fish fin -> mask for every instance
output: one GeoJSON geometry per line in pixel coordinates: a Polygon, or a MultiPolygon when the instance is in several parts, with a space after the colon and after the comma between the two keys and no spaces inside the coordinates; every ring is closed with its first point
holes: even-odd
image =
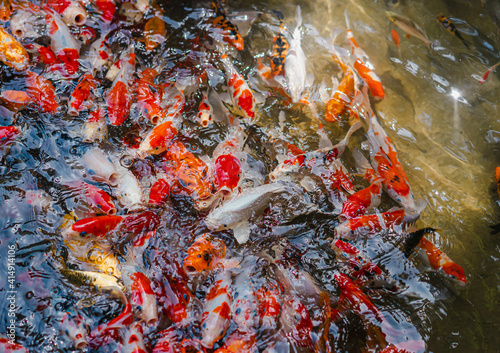
{"type": "Polygon", "coordinates": [[[295,19],[296,17],[296,28],[298,28],[302,25],[302,21],[301,10],[300,5],[297,5],[296,10],[295,19]]]}
{"type": "Polygon", "coordinates": [[[235,237],[239,244],[243,244],[247,242],[250,236],[250,227],[248,221],[247,221],[237,224],[233,229],[234,237],[235,237]]]}

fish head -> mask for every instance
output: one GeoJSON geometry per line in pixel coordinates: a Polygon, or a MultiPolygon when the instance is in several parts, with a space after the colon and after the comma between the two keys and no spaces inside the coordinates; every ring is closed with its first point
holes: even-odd
{"type": "Polygon", "coordinates": [[[208,348],[212,348],[214,344],[222,338],[225,334],[229,326],[231,317],[231,311],[229,306],[227,302],[223,301],[220,306],[216,307],[213,312],[208,313],[204,312],[205,320],[201,323],[202,333],[202,338],[201,343],[204,347],[208,348]]]}
{"type": "Polygon", "coordinates": [[[442,266],[442,269],[447,276],[449,278],[455,283],[461,286],[465,286],[467,283],[467,281],[463,268],[459,265],[452,261],[442,266]]]}
{"type": "Polygon", "coordinates": [[[210,271],[220,265],[220,260],[224,258],[225,254],[225,245],[219,240],[210,241],[206,235],[203,235],[195,240],[195,241],[187,251],[188,255],[184,260],[183,267],[186,274],[191,275],[198,274],[206,271],[210,271]]]}

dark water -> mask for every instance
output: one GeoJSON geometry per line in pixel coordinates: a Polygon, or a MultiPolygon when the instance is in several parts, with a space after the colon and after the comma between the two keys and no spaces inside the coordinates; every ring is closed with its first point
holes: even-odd
{"type": "MultiPolygon", "coordinates": [[[[374,304],[413,336],[422,336],[431,352],[497,352],[499,348],[499,236],[491,233],[490,226],[498,223],[500,206],[494,184],[494,170],[499,163],[500,115],[498,111],[499,75],[493,72],[483,85],[477,82],[488,68],[500,60],[498,30],[491,0],[484,8],[479,1],[339,1],[321,0],[296,3],[278,1],[230,2],[226,11],[258,11],[268,15],[275,9],[282,10],[288,30],[294,29],[295,6],[301,4],[304,28],[303,46],[307,59],[307,71],[315,76],[311,91],[319,96],[322,80],[331,88],[331,75],[339,74],[330,61],[327,48],[333,29],[346,29],[346,13],[357,42],[367,52],[386,90],[385,100],[372,104],[382,125],[395,144],[415,196],[427,200],[427,206],[415,226],[439,228],[434,243],[464,268],[469,284],[464,288],[457,288],[435,273],[420,267],[418,261],[405,259],[387,236],[376,237],[357,245],[392,276],[405,282],[413,296],[373,294],[374,304]],[[390,30],[396,28],[385,15],[386,9],[404,14],[420,25],[434,44],[432,51],[416,38],[407,39],[400,29],[401,48],[397,48],[390,38],[390,30]],[[471,45],[469,49],[435,20],[438,13],[449,17],[471,45]]],[[[64,263],[81,269],[58,230],[64,216],[77,208],[79,202],[61,186],[61,180],[82,180],[88,177],[80,161],[82,155],[90,146],[82,142],[79,132],[86,116],[70,117],[63,108],[54,116],[37,112],[34,106],[15,114],[0,106],[0,125],[19,125],[24,132],[11,146],[2,151],[0,167],[0,230],[1,234],[0,289],[0,333],[4,335],[9,318],[8,299],[7,257],[9,246],[16,245],[16,297],[17,341],[33,352],[73,351],[72,342],[60,332],[60,313],[77,309],[92,329],[121,313],[121,303],[110,296],[70,282],[59,272],[64,263]],[[26,203],[31,190],[47,199],[37,206],[26,203]]],[[[288,211],[278,206],[252,230],[252,242],[238,248],[229,232],[218,234],[226,243],[233,257],[244,258],[254,267],[253,258],[264,247],[270,248],[287,238],[286,246],[300,259],[300,267],[309,272],[333,299],[340,293],[332,277],[338,266],[329,245],[337,220],[328,217],[312,216],[298,219],[291,225],[275,226],[273,215],[288,211]]],[[[191,42],[200,36],[200,23],[208,4],[186,3],[162,4],[170,40],[160,50],[148,54],[139,46],[136,52],[140,65],[146,67],[162,63],[160,78],[194,74],[177,63],[181,62],[194,71],[199,70],[197,51],[191,49],[191,42]]],[[[316,149],[318,142],[316,127],[306,114],[282,107],[270,99],[260,106],[256,123],[263,131],[249,129],[249,158],[266,174],[277,162],[267,155],[266,133],[279,125],[278,112],[285,109],[284,134],[289,141],[306,150],[316,149]]],[[[191,242],[207,230],[190,199],[173,198],[161,214],[162,221],[150,248],[144,252],[147,264],[159,253],[167,253],[169,263],[181,263],[191,242]]],[[[187,97],[183,141],[197,155],[211,154],[216,145],[226,137],[229,127],[220,122],[203,129],[193,121],[199,97],[194,94],[187,97]]],[[[263,16],[254,23],[245,39],[245,51],[236,54],[235,66],[245,75],[251,75],[255,57],[268,53],[278,22],[271,16],[263,16]]],[[[345,321],[331,326],[329,340],[337,351],[358,352],[363,345],[363,333],[356,330],[357,318],[350,317],[345,321]]],[[[134,111],[124,127],[110,129],[110,139],[100,145],[105,150],[120,154],[126,149],[122,142],[123,134],[137,129],[133,122],[139,122],[139,135],[147,131],[146,125],[134,111]]],[[[53,78],[63,107],[76,82],[53,78]]],[[[23,77],[4,67],[2,74],[3,89],[13,89],[23,77]]],[[[348,127],[325,123],[325,132],[334,143],[342,139],[348,127]]],[[[115,44],[124,38],[141,39],[140,24],[117,32],[115,44]]],[[[362,146],[366,136],[359,130],[351,141],[351,146],[362,146]]],[[[155,332],[169,325],[160,320],[162,325],[149,331],[147,341],[153,339],[155,332]]],[[[119,262],[123,263],[128,250],[115,249],[119,262]]],[[[200,284],[195,293],[202,300],[207,288],[200,284]]],[[[347,156],[345,162],[350,171],[355,172],[354,164],[347,156]]],[[[387,198],[382,200],[387,209],[396,205],[387,198]]],[[[258,345],[262,351],[268,343],[263,339],[258,345]]],[[[117,349],[112,345],[100,351],[117,349]]],[[[346,46],[340,38],[337,45],[346,46]]]]}

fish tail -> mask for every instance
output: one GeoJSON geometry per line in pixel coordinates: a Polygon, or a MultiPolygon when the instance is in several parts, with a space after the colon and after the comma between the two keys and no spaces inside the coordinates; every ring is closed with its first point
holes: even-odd
{"type": "Polygon", "coordinates": [[[302,21],[301,10],[300,5],[297,5],[295,17],[296,17],[296,24],[297,22],[296,28],[298,28],[302,25],[302,21]]]}

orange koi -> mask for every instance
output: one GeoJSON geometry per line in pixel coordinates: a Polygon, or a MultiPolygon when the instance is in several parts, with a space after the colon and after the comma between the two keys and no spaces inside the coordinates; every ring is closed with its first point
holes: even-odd
{"type": "Polygon", "coordinates": [[[26,93],[29,95],[36,105],[41,107],[42,111],[50,113],[54,113],[58,110],[58,105],[56,101],[56,97],[55,88],[51,82],[46,78],[31,71],[28,71],[26,78],[26,86],[27,84],[26,93]]]}
{"type": "Polygon", "coordinates": [[[213,21],[213,26],[222,30],[222,36],[224,40],[235,48],[239,51],[244,50],[244,42],[243,38],[239,32],[237,27],[233,24],[228,19],[224,8],[220,0],[211,0],[211,6],[215,13],[215,17],[213,21]]]}
{"type": "Polygon", "coordinates": [[[159,123],[165,115],[161,108],[160,103],[161,90],[160,90],[159,86],[154,83],[154,79],[159,74],[153,69],[145,69],[141,74],[141,78],[138,80],[136,88],[136,95],[137,105],[142,114],[155,125],[159,123]]]}
{"type": "Polygon", "coordinates": [[[0,126],[0,146],[4,146],[9,144],[13,142],[14,139],[18,136],[20,132],[18,127],[14,126],[0,126]]]}
{"type": "Polygon", "coordinates": [[[81,77],[77,85],[71,95],[69,101],[69,106],[68,113],[73,116],[77,116],[79,112],[92,108],[93,104],[92,90],[96,88],[99,81],[95,79],[91,74],[89,74],[81,77]]]}
{"type": "Polygon", "coordinates": [[[105,238],[107,233],[111,232],[113,230],[122,222],[123,218],[122,216],[112,215],[107,215],[103,216],[98,216],[82,219],[74,223],[71,227],[72,233],[82,238],[88,238],[90,234],[100,238],[105,238]]]}
{"type": "Polygon", "coordinates": [[[198,115],[197,113],[198,120],[203,127],[207,127],[208,125],[212,123],[213,108],[208,99],[208,94],[207,92],[203,92],[203,96],[198,108],[198,115]]]}
{"type": "Polygon", "coordinates": [[[126,53],[120,61],[121,68],[113,83],[113,84],[108,94],[107,101],[107,106],[108,118],[112,125],[119,126],[128,118],[133,99],[129,84],[130,79],[135,65],[135,53],[126,53]]]}
{"type": "Polygon", "coordinates": [[[162,153],[168,149],[172,143],[172,139],[177,135],[177,129],[173,125],[172,121],[167,121],[158,125],[148,133],[144,139],[139,146],[137,152],[139,157],[143,158],[149,155],[159,154],[162,153]]]}
{"type": "Polygon", "coordinates": [[[354,69],[355,69],[363,80],[368,85],[370,92],[374,98],[379,99],[384,99],[385,93],[380,79],[373,70],[368,57],[366,53],[360,48],[358,44],[354,38],[351,30],[347,30],[347,42],[351,45],[352,53],[355,57],[354,69]]]}
{"type": "Polygon", "coordinates": [[[12,11],[12,9],[11,0],[1,0],[0,3],[0,19],[2,22],[6,22],[10,19],[12,11]]]}
{"type": "Polygon", "coordinates": [[[348,220],[342,223],[335,228],[335,233],[337,238],[343,238],[351,240],[355,240],[357,237],[356,233],[366,235],[373,235],[385,229],[402,224],[405,221],[406,215],[403,209],[395,210],[377,214],[359,216],[348,220]]]}
{"type": "Polygon", "coordinates": [[[279,26],[278,35],[273,38],[272,46],[271,63],[271,71],[273,76],[284,75],[284,67],[287,55],[289,48],[289,44],[285,37],[285,32],[286,30],[283,23],[283,15],[280,11],[272,10],[280,22],[279,26]]]}
{"type": "Polygon", "coordinates": [[[393,28],[391,32],[391,37],[393,41],[397,46],[399,49],[400,45],[400,39],[398,33],[393,28]]]}
{"type": "Polygon", "coordinates": [[[488,78],[490,73],[494,71],[496,68],[496,67],[500,65],[500,62],[499,62],[492,66],[487,70],[479,81],[479,83],[484,83],[487,79],[488,78]]]}
{"type": "Polygon", "coordinates": [[[242,112],[244,117],[253,120],[255,116],[255,100],[252,91],[246,82],[233,65],[226,54],[222,54],[221,59],[225,68],[229,92],[232,98],[234,105],[242,112]]]}
{"type": "Polygon", "coordinates": [[[17,71],[22,71],[27,69],[29,65],[29,56],[25,48],[13,37],[2,27],[0,25],[0,60],[6,65],[13,68],[17,71]]]}
{"type": "Polygon", "coordinates": [[[414,248],[418,246],[418,257],[431,267],[434,270],[448,278],[459,285],[463,286],[467,284],[467,280],[463,268],[450,259],[449,256],[442,251],[423,235],[434,233],[437,230],[430,228],[425,228],[416,231],[410,234],[405,244],[404,253],[406,257],[410,256],[414,248]]]}
{"type": "Polygon", "coordinates": [[[146,50],[150,51],[156,48],[159,44],[163,43],[166,39],[166,32],[165,23],[162,18],[158,16],[154,16],[146,22],[144,31],[145,43],[146,50]]]}
{"type": "Polygon", "coordinates": [[[0,97],[8,106],[13,108],[16,111],[20,109],[25,106],[25,105],[31,101],[31,98],[26,92],[22,91],[9,90],[5,90],[0,93],[0,97]]]}
{"type": "Polygon", "coordinates": [[[186,274],[191,275],[199,274],[204,272],[211,271],[222,266],[221,262],[224,258],[226,248],[224,243],[220,240],[212,238],[206,234],[205,234],[195,239],[194,243],[187,249],[187,257],[184,259],[183,268],[186,274]]]}
{"type": "Polygon", "coordinates": [[[205,199],[211,196],[212,186],[209,179],[208,166],[200,159],[196,157],[180,142],[174,142],[167,151],[164,156],[166,174],[172,178],[170,191],[172,195],[186,194],[197,200],[205,199]]]}
{"type": "Polygon", "coordinates": [[[349,67],[346,67],[344,76],[337,89],[334,93],[332,98],[327,102],[325,116],[325,121],[330,122],[336,122],[339,120],[339,116],[345,113],[348,108],[348,106],[353,100],[355,91],[354,86],[354,75],[352,71],[349,67]]]}
{"type": "Polygon", "coordinates": [[[218,341],[225,335],[230,324],[231,320],[231,297],[229,293],[229,288],[231,284],[229,273],[222,271],[222,273],[217,276],[215,282],[210,289],[206,296],[204,306],[201,325],[202,333],[202,337],[201,344],[205,347],[210,349],[218,341]]]}

